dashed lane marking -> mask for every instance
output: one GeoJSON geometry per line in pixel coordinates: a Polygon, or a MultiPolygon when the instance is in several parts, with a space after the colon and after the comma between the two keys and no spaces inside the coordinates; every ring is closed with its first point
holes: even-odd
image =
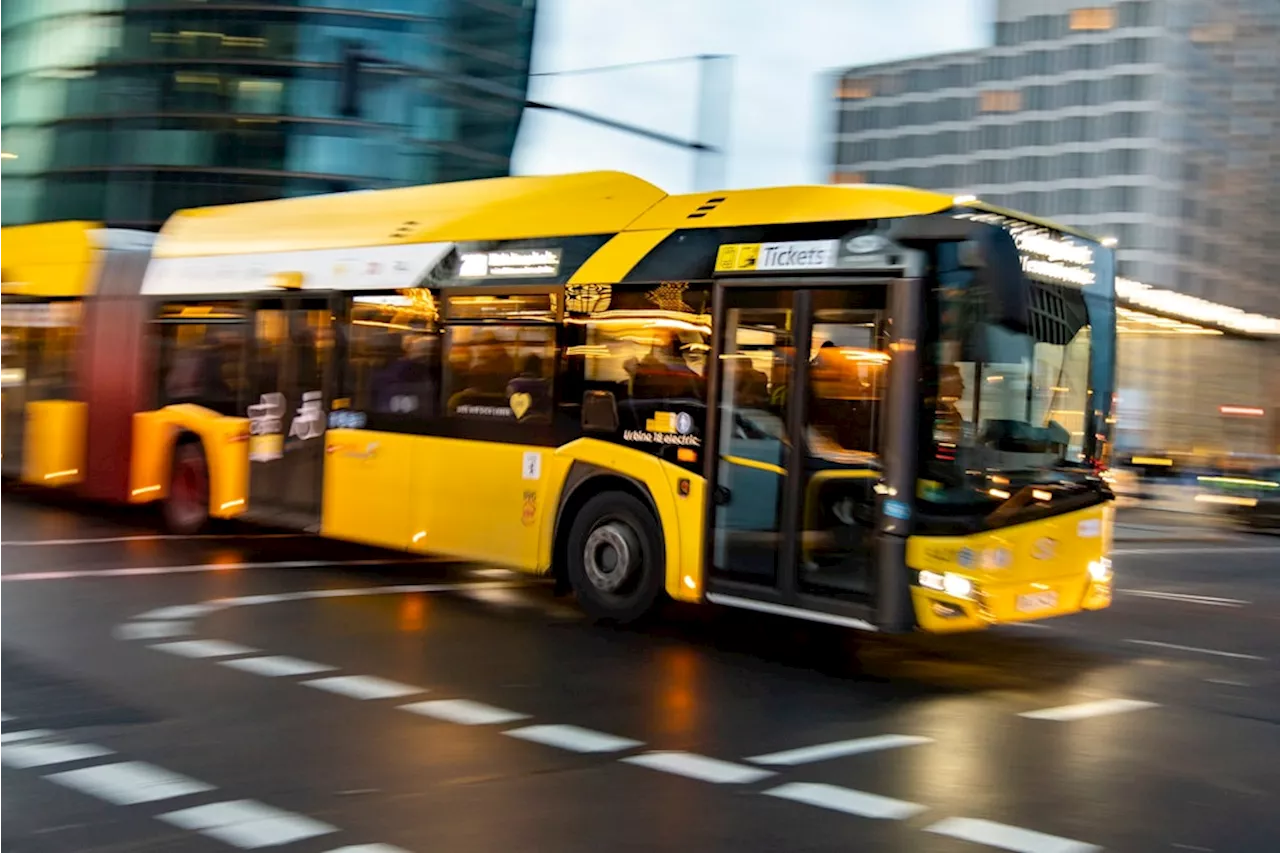
{"type": "Polygon", "coordinates": [[[284,677],[304,675],[335,670],[337,667],[286,656],[268,655],[259,657],[241,658],[217,661],[220,665],[251,673],[268,677],[284,677]]]}
{"type": "Polygon", "coordinates": [[[203,805],[158,815],[158,819],[177,827],[199,833],[243,849],[254,849],[287,844],[336,832],[337,828],[314,819],[271,807],[251,800],[236,800],[203,805]]]}
{"type": "Polygon", "coordinates": [[[1266,661],[1264,657],[1256,655],[1195,647],[1149,640],[1133,639],[1128,639],[1124,641],[1133,644],[1215,656],[1235,659],[1259,661],[1266,661]]]}
{"type": "Polygon", "coordinates": [[[828,784],[796,782],[782,785],[762,792],[766,795],[834,810],[863,817],[877,819],[903,820],[927,811],[927,806],[828,784]]]}
{"type": "Polygon", "coordinates": [[[0,733],[0,744],[8,743],[27,740],[38,740],[54,736],[53,731],[42,729],[29,729],[24,730],[0,733]]]}
{"type": "Polygon", "coordinates": [[[1230,554],[1261,553],[1275,553],[1280,551],[1280,546],[1273,545],[1269,546],[1211,547],[1184,548],[1180,547],[1158,548],[1124,548],[1112,550],[1112,555],[1133,556],[1174,555],[1188,555],[1209,554],[1213,555],[1230,554]]]}
{"type": "Polygon", "coordinates": [[[642,746],[642,742],[571,725],[535,725],[505,731],[503,734],[524,740],[581,753],[599,753],[618,752],[642,746]]]}
{"type": "Polygon", "coordinates": [[[1057,721],[1062,722],[1134,711],[1158,707],[1158,703],[1127,699],[1106,699],[1019,713],[1019,716],[1030,719],[1057,721]]]}
{"type": "Polygon", "coordinates": [[[120,639],[127,640],[161,639],[186,635],[191,633],[191,622],[154,622],[125,623],[117,626],[115,630],[115,636],[120,639]]]}
{"type": "Polygon", "coordinates": [[[826,743],[802,748],[752,757],[746,760],[759,764],[790,766],[883,750],[930,743],[934,742],[932,738],[897,734],[886,734],[877,736],[826,743]]]}
{"type": "Polygon", "coordinates": [[[214,639],[192,640],[177,641],[153,644],[150,647],[167,653],[194,659],[201,659],[253,654],[259,654],[260,650],[233,642],[214,639]]]}
{"type": "Polygon", "coordinates": [[[123,762],[96,766],[50,774],[47,778],[56,783],[117,805],[130,805],[180,797],[214,790],[214,786],[141,762],[123,762]]]}
{"type": "Polygon", "coordinates": [[[91,744],[81,744],[66,742],[42,743],[19,742],[5,745],[0,752],[0,762],[13,768],[24,769],[68,763],[115,754],[111,749],[91,744]]]}
{"type": "Polygon", "coordinates": [[[407,853],[409,852],[395,846],[386,844],[366,844],[358,845],[346,846],[328,851],[326,853],[407,853]]]}
{"type": "Polygon", "coordinates": [[[958,839],[986,845],[1018,853],[1093,853],[1102,849],[1096,845],[980,819],[964,818],[948,818],[925,828],[925,831],[958,839]]]}
{"type": "Polygon", "coordinates": [[[691,753],[676,751],[655,751],[621,759],[622,762],[716,784],[745,784],[755,782],[773,775],[773,772],[691,753]]]}
{"type": "Polygon", "coordinates": [[[505,723],[528,718],[529,715],[463,699],[425,701],[399,706],[401,710],[445,721],[466,725],[489,725],[505,723]]]}
{"type": "Polygon", "coordinates": [[[360,700],[368,700],[394,698],[429,692],[426,689],[372,676],[353,675],[349,676],[335,676],[301,682],[303,685],[360,700]]]}

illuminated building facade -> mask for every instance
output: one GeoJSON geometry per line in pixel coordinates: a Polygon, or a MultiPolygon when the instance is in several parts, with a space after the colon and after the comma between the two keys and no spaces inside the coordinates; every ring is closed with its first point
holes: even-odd
{"type": "Polygon", "coordinates": [[[1118,447],[1137,450],[1280,453],[1280,383],[1280,177],[1280,5],[1275,0],[999,0],[991,48],[846,69],[836,76],[831,166],[834,182],[904,184],[976,197],[1116,238],[1121,311],[1118,447]],[[1262,416],[1222,414],[1242,406],[1263,408],[1262,416]]]}
{"type": "Polygon", "coordinates": [[[176,0],[5,0],[3,20],[3,224],[72,219],[105,221],[113,226],[155,229],[174,209],[308,194],[507,175],[528,80],[535,0],[374,0],[339,3],[311,0],[241,3],[176,0]],[[360,70],[360,114],[342,115],[343,51],[358,42],[385,59],[427,69],[431,77],[375,65],[360,70]],[[496,98],[457,83],[468,77],[518,93],[520,98],[496,98]]]}

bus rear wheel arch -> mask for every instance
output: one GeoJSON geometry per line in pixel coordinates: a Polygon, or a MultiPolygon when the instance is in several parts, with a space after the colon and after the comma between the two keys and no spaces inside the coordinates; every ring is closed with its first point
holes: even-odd
{"type": "Polygon", "coordinates": [[[181,433],[175,441],[171,456],[168,494],[161,507],[166,528],[175,534],[195,534],[207,525],[209,518],[209,472],[206,454],[199,437],[192,433],[181,433]]]}
{"type": "Polygon", "coordinates": [[[665,555],[660,527],[654,513],[644,501],[626,491],[609,489],[595,492],[577,507],[567,507],[572,513],[564,547],[564,567],[566,579],[576,594],[581,607],[593,618],[620,624],[635,622],[649,613],[661,598],[665,584],[665,555]]]}

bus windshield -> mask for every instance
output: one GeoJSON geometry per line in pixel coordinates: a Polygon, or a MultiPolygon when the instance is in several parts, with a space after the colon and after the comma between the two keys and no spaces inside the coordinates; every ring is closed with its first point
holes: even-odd
{"type": "Polygon", "coordinates": [[[1028,277],[1028,321],[1026,329],[1014,329],[989,320],[983,294],[976,292],[971,271],[942,264],[936,285],[937,335],[932,344],[936,394],[932,396],[932,436],[922,470],[921,499],[934,504],[957,506],[989,506],[1003,502],[1025,485],[1091,476],[1102,457],[1106,441],[1106,411],[1099,411],[1099,397],[1109,392],[1107,339],[1112,316],[1105,301],[1078,285],[1028,277]]]}

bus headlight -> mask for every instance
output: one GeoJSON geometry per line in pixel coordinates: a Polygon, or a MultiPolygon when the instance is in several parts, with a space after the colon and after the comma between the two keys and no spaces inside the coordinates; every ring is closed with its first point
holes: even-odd
{"type": "Polygon", "coordinates": [[[1112,574],[1112,564],[1109,558],[1103,557],[1098,560],[1092,561],[1088,564],[1088,570],[1091,578],[1096,581],[1103,582],[1109,580],[1112,574]]]}
{"type": "Polygon", "coordinates": [[[962,576],[950,573],[943,574],[943,591],[949,595],[958,598],[969,598],[973,590],[973,585],[971,581],[962,576]]]}

